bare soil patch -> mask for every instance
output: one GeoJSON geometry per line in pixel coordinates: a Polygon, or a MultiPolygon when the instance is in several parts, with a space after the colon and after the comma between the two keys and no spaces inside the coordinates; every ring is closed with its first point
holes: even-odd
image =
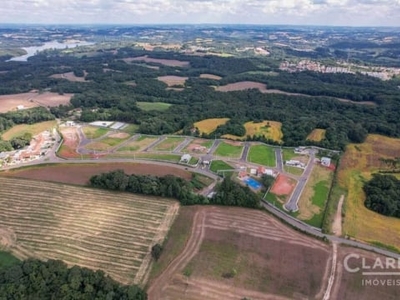
{"type": "Polygon", "coordinates": [[[79,157],[79,155],[76,151],[79,144],[79,135],[76,127],[63,127],[65,128],[61,128],[60,133],[61,132],[63,138],[63,142],[58,153],[59,156],[66,158],[74,158],[79,157]]]}
{"type": "Polygon", "coordinates": [[[84,77],[79,77],[75,76],[73,72],[68,72],[60,74],[55,74],[50,76],[50,78],[65,79],[72,82],[88,82],[85,78],[85,76],[88,74],[85,70],[84,73],[84,77]]]}
{"type": "Polygon", "coordinates": [[[241,81],[243,82],[238,82],[230,84],[224,86],[220,86],[215,89],[218,91],[225,92],[236,91],[252,89],[258,89],[262,92],[266,91],[267,89],[265,84],[257,82],[247,81],[241,81]]]}
{"type": "Polygon", "coordinates": [[[166,66],[177,67],[185,67],[189,66],[190,63],[188,61],[184,61],[165,59],[160,59],[147,57],[149,56],[147,55],[138,57],[131,58],[127,58],[123,60],[128,63],[129,63],[133,61],[143,61],[149,63],[156,63],[161,64],[166,66]]]}
{"type": "Polygon", "coordinates": [[[246,298],[252,299],[313,299],[325,289],[326,274],[330,268],[330,248],[323,243],[301,234],[285,226],[269,215],[259,211],[239,208],[225,207],[202,207],[196,211],[193,221],[192,234],[186,244],[185,248],[157,279],[153,281],[148,291],[149,299],[225,299],[230,300],[246,298]],[[231,272],[233,268],[236,274],[231,278],[223,278],[222,273],[231,272]]]}
{"type": "Polygon", "coordinates": [[[183,86],[188,78],[189,77],[174,76],[168,75],[170,76],[163,76],[157,77],[158,80],[163,82],[167,84],[169,87],[174,86],[183,86]]]}
{"type": "MultiPolygon", "coordinates": [[[[354,299],[373,300],[377,299],[394,300],[400,298],[400,291],[399,286],[395,284],[399,277],[394,275],[374,276],[368,276],[362,275],[362,271],[372,271],[364,269],[363,268],[362,258],[365,260],[364,266],[373,266],[378,257],[385,265],[386,258],[380,255],[354,248],[344,247],[338,247],[338,255],[336,275],[335,281],[330,299],[354,299]],[[348,265],[352,268],[360,268],[359,272],[351,273],[347,271],[346,272],[344,263],[345,257],[350,254],[355,254],[360,256],[360,259],[353,258],[348,260],[348,265]],[[374,285],[368,284],[364,280],[371,280],[379,283],[374,285]],[[379,284],[382,281],[388,284],[379,284]]],[[[379,268],[374,271],[388,271],[379,268]]],[[[391,272],[398,272],[398,269],[392,269],[391,272]]]]}
{"type": "Polygon", "coordinates": [[[290,195],[295,187],[296,185],[295,181],[292,179],[284,175],[280,174],[277,178],[274,184],[271,189],[271,192],[277,195],[290,195]]]}
{"type": "Polygon", "coordinates": [[[127,133],[123,132],[119,132],[117,133],[113,133],[108,136],[110,138],[114,138],[125,139],[129,137],[130,135],[127,133]]]}
{"type": "Polygon", "coordinates": [[[203,78],[217,80],[219,80],[223,78],[221,77],[216,75],[210,74],[200,74],[200,76],[198,77],[203,78]]]}
{"type": "Polygon", "coordinates": [[[344,196],[343,194],[340,198],[337,209],[332,226],[332,232],[337,236],[341,236],[342,234],[342,208],[344,200],[344,196]]]}
{"type": "Polygon", "coordinates": [[[5,173],[0,173],[2,175],[23,178],[40,180],[73,184],[82,185],[87,185],[91,176],[119,169],[123,170],[128,174],[154,175],[159,176],[163,176],[171,174],[188,180],[191,180],[191,172],[170,166],[141,163],[94,163],[92,164],[57,164],[40,167],[35,167],[17,170],[11,170],[5,173]]]}

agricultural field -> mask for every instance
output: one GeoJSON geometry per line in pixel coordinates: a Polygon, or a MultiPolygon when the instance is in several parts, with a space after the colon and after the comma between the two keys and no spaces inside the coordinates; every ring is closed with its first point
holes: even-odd
{"type": "Polygon", "coordinates": [[[338,171],[338,186],[348,192],[344,206],[345,215],[343,226],[343,234],[368,242],[374,243],[378,243],[400,249],[400,219],[391,217],[387,217],[376,213],[364,207],[365,195],[362,189],[363,183],[371,178],[371,174],[378,171],[382,166],[379,158],[391,158],[400,157],[400,139],[396,139],[378,135],[369,135],[364,143],[360,144],[352,144],[348,145],[341,161],[338,171]]]}
{"type": "Polygon", "coordinates": [[[86,138],[91,139],[95,139],[99,138],[109,132],[109,130],[108,128],[92,126],[85,126],[81,128],[86,138]]]}
{"type": "Polygon", "coordinates": [[[100,140],[92,142],[86,145],[85,148],[89,150],[102,151],[108,151],[117,146],[129,138],[131,138],[129,134],[124,132],[120,132],[118,133],[114,133],[100,140]]]}
{"type": "Polygon", "coordinates": [[[128,143],[117,149],[118,152],[128,152],[141,151],[143,150],[158,139],[158,137],[142,135],[138,138],[128,143]]]}
{"type": "Polygon", "coordinates": [[[151,58],[146,55],[143,56],[123,59],[125,62],[129,63],[139,61],[143,61],[147,63],[154,63],[172,67],[187,67],[191,64],[187,61],[183,61],[168,59],[161,59],[151,58]]]}
{"type": "Polygon", "coordinates": [[[157,151],[172,151],[182,143],[185,139],[186,138],[180,137],[166,137],[163,141],[155,145],[152,149],[152,150],[157,151]]]}
{"type": "Polygon", "coordinates": [[[217,80],[219,80],[223,78],[217,75],[211,74],[200,74],[200,76],[198,77],[203,78],[217,80]]]}
{"type": "Polygon", "coordinates": [[[183,149],[183,152],[187,152],[192,153],[202,154],[207,153],[213,144],[214,142],[214,140],[199,139],[194,139],[192,142],[183,149]]]}
{"type": "Polygon", "coordinates": [[[179,209],[179,203],[165,199],[122,193],[118,193],[101,190],[12,178],[2,178],[2,188],[0,192],[0,227],[5,233],[2,240],[6,245],[6,249],[11,251],[17,257],[21,259],[32,257],[44,259],[59,259],[71,266],[78,265],[95,270],[100,269],[118,281],[125,284],[140,283],[145,280],[149,271],[151,260],[150,250],[155,243],[163,241],[179,209]]]}
{"type": "Polygon", "coordinates": [[[297,217],[316,227],[321,227],[323,218],[324,210],[333,178],[333,171],[330,169],[322,166],[318,164],[315,164],[304,189],[299,200],[299,213],[297,217]]]}
{"type": "Polygon", "coordinates": [[[258,164],[271,167],[275,167],[276,165],[276,158],[274,148],[265,145],[259,144],[261,145],[253,145],[250,147],[249,152],[247,157],[247,161],[249,162],[258,164]]]}
{"type": "Polygon", "coordinates": [[[325,137],[326,131],[325,129],[315,129],[307,136],[307,140],[318,142],[322,141],[325,137]]]}
{"type": "Polygon", "coordinates": [[[386,257],[369,252],[354,248],[346,247],[339,247],[337,262],[343,262],[347,255],[354,254],[358,255],[365,260],[364,264],[361,259],[349,259],[349,266],[352,268],[360,268],[360,271],[353,273],[348,272],[338,264],[337,272],[335,280],[332,290],[331,299],[352,299],[375,300],[377,299],[394,300],[400,299],[400,291],[398,285],[394,284],[398,279],[398,275],[372,276],[366,276],[361,274],[363,271],[363,265],[369,266],[373,266],[376,261],[386,262],[386,257]],[[386,282],[392,282],[393,284],[385,284],[371,285],[363,284],[362,280],[389,280],[386,282]]]}
{"type": "Polygon", "coordinates": [[[188,78],[189,77],[185,77],[169,75],[167,76],[163,76],[157,77],[158,80],[168,85],[168,87],[177,86],[184,86],[185,83],[188,78]]]}
{"type": "Polygon", "coordinates": [[[76,151],[79,144],[79,135],[76,127],[60,127],[60,132],[63,138],[63,140],[62,144],[57,153],[58,156],[68,159],[69,158],[77,158],[81,156],[76,152],[76,151]]]}
{"type": "Polygon", "coordinates": [[[283,134],[281,128],[283,123],[274,121],[265,121],[257,123],[251,121],[245,123],[244,126],[246,130],[246,134],[243,136],[237,136],[229,134],[224,135],[221,137],[236,140],[244,140],[248,136],[264,136],[265,138],[273,140],[280,143],[282,142],[283,134]]]}
{"type": "Polygon", "coordinates": [[[31,136],[34,136],[44,131],[54,129],[57,125],[57,121],[53,120],[55,121],[49,121],[32,124],[21,124],[13,126],[13,127],[1,134],[3,140],[10,140],[14,137],[24,135],[22,134],[29,133],[33,135],[31,136]]]}
{"type": "Polygon", "coordinates": [[[239,82],[228,84],[224,86],[220,86],[216,88],[217,91],[226,92],[234,91],[238,91],[252,89],[258,89],[262,92],[266,90],[266,85],[262,83],[255,82],[249,81],[241,81],[243,82],[239,82]]]}
{"type": "MultiPolygon", "coordinates": [[[[192,218],[191,234],[188,238],[187,229],[182,233],[177,231],[183,226],[173,226],[169,234],[178,242],[178,246],[167,244],[169,249],[174,250],[178,254],[173,261],[170,255],[164,259],[162,254],[160,260],[166,269],[158,277],[152,276],[148,290],[149,299],[183,299],[187,300],[210,299],[223,299],[227,300],[248,299],[321,299],[325,290],[328,276],[331,266],[330,259],[330,249],[328,245],[286,227],[269,215],[260,211],[229,207],[197,207],[194,216],[190,214],[187,218],[181,217],[180,222],[192,218]],[[264,225],[259,227],[260,222],[264,225]]],[[[181,211],[184,214],[192,211],[181,211]]],[[[160,273],[159,268],[154,271],[160,273]]]]}
{"type": "Polygon", "coordinates": [[[22,105],[26,108],[30,108],[40,106],[49,107],[70,104],[70,100],[74,94],[67,94],[60,95],[57,93],[46,92],[46,93],[31,92],[27,93],[16,94],[6,95],[0,95],[0,113],[4,113],[10,111],[17,111],[17,106],[22,105]]]}
{"type": "Polygon", "coordinates": [[[191,180],[191,172],[169,165],[162,165],[155,163],[123,163],[113,162],[111,163],[104,163],[56,164],[52,164],[26,167],[0,172],[0,176],[13,177],[46,181],[64,183],[78,185],[88,185],[90,177],[99,174],[121,169],[127,174],[136,174],[145,175],[164,176],[169,174],[189,180],[191,180]]]}
{"type": "Polygon", "coordinates": [[[207,119],[194,123],[194,127],[199,129],[200,134],[204,133],[205,134],[209,134],[215,131],[218,126],[226,124],[226,122],[230,119],[228,118],[214,118],[210,119],[207,119]]]}
{"type": "MultiPolygon", "coordinates": [[[[86,77],[78,77],[72,72],[68,72],[66,73],[58,74],[54,74],[50,76],[50,78],[63,79],[65,79],[72,82],[89,82],[84,78],[86,77]]],[[[84,76],[88,75],[87,74],[86,70],[85,72],[84,70],[84,76]]]]}
{"type": "Polygon", "coordinates": [[[233,170],[234,168],[232,166],[221,160],[213,160],[212,162],[211,160],[210,170],[213,172],[217,173],[218,171],[225,170],[233,170]]]}
{"type": "Polygon", "coordinates": [[[232,142],[224,141],[220,143],[216,149],[213,154],[216,156],[220,156],[232,158],[239,158],[242,153],[243,149],[243,145],[242,144],[237,142],[232,142]]]}
{"type": "Polygon", "coordinates": [[[164,111],[168,109],[171,105],[172,104],[161,102],[138,102],[136,103],[139,108],[145,111],[149,111],[153,110],[160,111],[164,111]]]}

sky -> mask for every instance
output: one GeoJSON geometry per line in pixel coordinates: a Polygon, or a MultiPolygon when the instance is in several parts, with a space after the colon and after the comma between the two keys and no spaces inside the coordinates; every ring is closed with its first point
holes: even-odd
{"type": "Polygon", "coordinates": [[[400,26],[400,0],[2,0],[0,7],[0,23],[84,24],[178,24],[182,23],[245,24],[267,24],[317,25],[354,26],[400,26]]]}

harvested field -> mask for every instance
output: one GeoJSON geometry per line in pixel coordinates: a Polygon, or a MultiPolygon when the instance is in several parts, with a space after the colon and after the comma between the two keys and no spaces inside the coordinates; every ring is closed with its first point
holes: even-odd
{"type": "Polygon", "coordinates": [[[262,92],[266,90],[266,85],[262,83],[250,81],[241,81],[243,82],[239,82],[228,84],[224,86],[220,86],[215,89],[218,91],[223,92],[238,91],[252,89],[258,89],[262,92]]]}
{"type": "MultiPolygon", "coordinates": [[[[330,266],[330,250],[328,246],[321,242],[308,237],[286,227],[268,214],[255,210],[227,207],[202,207],[196,209],[190,236],[183,251],[169,264],[161,275],[153,280],[148,290],[149,299],[183,299],[187,300],[214,299],[234,300],[246,298],[253,299],[282,299],[321,298],[325,288],[325,283],[330,266]],[[233,275],[229,278],[223,274],[229,274],[234,269],[233,275]]],[[[175,235],[174,231],[170,231],[169,235],[175,235]]],[[[179,226],[171,227],[175,231],[179,226]]]]}
{"type": "Polygon", "coordinates": [[[184,86],[185,83],[188,78],[189,77],[174,76],[168,75],[170,76],[163,76],[157,77],[158,80],[163,82],[167,84],[169,87],[174,86],[184,86]]]}
{"type": "Polygon", "coordinates": [[[95,270],[102,269],[109,275],[124,284],[141,283],[149,271],[151,259],[150,249],[154,244],[163,240],[180,207],[177,202],[159,198],[142,196],[125,193],[116,193],[101,190],[12,178],[2,178],[0,193],[0,228],[6,229],[12,236],[11,244],[6,247],[17,257],[23,259],[29,257],[45,259],[59,259],[71,266],[78,265],[95,270]]]}
{"type": "Polygon", "coordinates": [[[314,141],[318,142],[324,139],[325,137],[326,130],[324,129],[315,129],[307,136],[307,140],[314,141]]]}
{"type": "Polygon", "coordinates": [[[33,136],[47,130],[51,130],[52,128],[56,127],[57,123],[55,120],[53,121],[49,121],[32,124],[22,124],[16,125],[5,132],[1,135],[3,140],[9,140],[13,138],[14,137],[22,135],[26,133],[30,133],[33,136]]]}
{"type": "Polygon", "coordinates": [[[61,129],[60,127],[60,132],[63,138],[63,142],[57,154],[61,157],[66,158],[75,158],[79,157],[79,155],[76,151],[79,144],[79,135],[76,127],[62,127],[61,129]]]}
{"type": "MultiPolygon", "coordinates": [[[[339,247],[338,251],[337,268],[336,275],[331,295],[331,299],[354,299],[373,300],[380,299],[391,300],[400,299],[400,290],[398,284],[394,284],[398,281],[398,276],[391,275],[375,276],[362,275],[362,271],[372,271],[364,269],[363,268],[362,258],[365,260],[364,266],[373,266],[377,259],[384,263],[386,262],[386,258],[375,254],[371,252],[363,251],[358,249],[345,247],[339,247]],[[348,260],[350,268],[360,268],[360,271],[353,273],[346,271],[344,262],[345,257],[350,254],[355,254],[360,256],[360,259],[353,258],[348,260]],[[367,280],[378,281],[379,285],[375,285],[366,283],[367,280]],[[381,280],[388,284],[380,284],[381,280]]],[[[389,271],[378,268],[376,271],[389,271]]],[[[398,268],[390,271],[399,271],[398,268]]]]}
{"type": "Polygon", "coordinates": [[[328,196],[329,190],[331,186],[333,178],[333,172],[328,168],[322,166],[318,164],[315,164],[311,173],[309,177],[306,185],[300,197],[299,202],[299,213],[298,218],[302,220],[309,220],[317,218],[314,223],[319,223],[317,224],[312,224],[318,227],[322,227],[322,217],[325,206],[328,196]]]}
{"type": "Polygon", "coordinates": [[[86,70],[84,73],[84,77],[79,77],[75,76],[73,72],[69,72],[60,74],[55,74],[50,76],[50,78],[65,79],[72,82],[88,82],[85,78],[85,77],[87,74],[86,70]]]}
{"type": "Polygon", "coordinates": [[[46,181],[63,183],[81,185],[87,185],[91,176],[115,170],[122,169],[126,174],[132,174],[163,176],[171,174],[189,180],[191,179],[191,172],[171,166],[157,164],[141,163],[123,163],[113,162],[111,163],[64,164],[54,164],[16,169],[0,172],[0,176],[14,177],[39,180],[46,181]]]}
{"type": "Polygon", "coordinates": [[[220,76],[215,75],[211,74],[200,74],[200,76],[198,77],[203,78],[217,80],[219,80],[223,78],[220,76]]]}
{"type": "Polygon", "coordinates": [[[152,143],[156,141],[158,138],[159,137],[147,136],[140,136],[139,138],[124,145],[120,148],[117,149],[117,151],[122,152],[141,151],[143,150],[152,143]]]}
{"type": "Polygon", "coordinates": [[[247,122],[244,125],[247,133],[243,136],[238,136],[227,134],[221,137],[234,140],[243,140],[247,138],[247,136],[264,136],[265,138],[273,140],[277,142],[282,142],[283,134],[281,129],[282,125],[282,122],[270,121],[266,120],[266,121],[255,123],[253,121],[247,122]]]}
{"type": "Polygon", "coordinates": [[[198,153],[207,153],[211,147],[214,142],[214,140],[198,139],[194,139],[189,145],[184,148],[183,152],[198,153]]]}
{"type": "Polygon", "coordinates": [[[368,209],[364,206],[365,196],[362,188],[364,180],[369,180],[372,174],[382,168],[382,163],[378,160],[381,158],[391,158],[400,157],[400,139],[396,139],[378,135],[369,135],[364,143],[360,144],[351,144],[347,146],[345,153],[342,158],[338,171],[338,180],[339,186],[347,191],[347,196],[344,205],[345,216],[343,226],[343,235],[347,235],[368,242],[378,242],[387,245],[393,246],[400,250],[400,219],[396,218],[383,216],[368,209]]]}
{"type": "Polygon", "coordinates": [[[123,59],[125,62],[130,63],[134,61],[143,61],[147,63],[154,63],[172,67],[187,67],[191,64],[187,61],[183,61],[166,59],[162,59],[152,58],[148,57],[148,55],[144,55],[144,56],[123,59]]]}
{"type": "Polygon", "coordinates": [[[228,118],[215,118],[211,119],[207,119],[194,123],[194,127],[198,129],[200,133],[200,134],[205,133],[205,134],[209,134],[216,130],[217,127],[221,125],[223,125],[230,119],[228,118]]]}

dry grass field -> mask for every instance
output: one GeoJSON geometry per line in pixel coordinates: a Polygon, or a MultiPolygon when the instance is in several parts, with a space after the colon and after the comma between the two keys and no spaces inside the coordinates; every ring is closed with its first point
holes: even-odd
{"type": "Polygon", "coordinates": [[[123,193],[114,193],[106,191],[44,182],[2,177],[0,193],[0,226],[3,246],[19,258],[35,257],[45,259],[60,259],[70,265],[78,265],[92,269],[101,269],[115,279],[125,284],[134,283],[140,283],[147,278],[151,260],[150,252],[152,245],[163,240],[179,208],[178,203],[164,199],[123,193]]]}
{"type": "Polygon", "coordinates": [[[307,136],[307,140],[318,142],[324,139],[325,137],[326,130],[324,129],[315,129],[307,136]]]}
{"type": "Polygon", "coordinates": [[[57,125],[57,123],[54,119],[54,121],[49,121],[32,124],[20,124],[13,127],[6,131],[7,132],[2,133],[2,139],[5,140],[9,140],[16,136],[18,136],[22,135],[26,133],[31,133],[33,136],[47,130],[51,130],[53,128],[57,125]]]}
{"type": "Polygon", "coordinates": [[[154,63],[161,64],[166,66],[175,67],[187,67],[191,64],[187,61],[183,61],[166,59],[161,59],[151,58],[146,55],[138,57],[124,59],[125,62],[130,63],[134,61],[143,61],[147,63],[154,63]]]}
{"type": "Polygon", "coordinates": [[[194,123],[194,127],[198,128],[198,130],[200,131],[200,135],[202,133],[209,134],[213,132],[218,126],[223,125],[230,119],[228,118],[214,118],[212,119],[207,119],[194,123]]]}
{"type": "Polygon", "coordinates": [[[216,75],[210,74],[200,74],[200,76],[198,77],[203,78],[217,80],[219,80],[223,78],[221,77],[216,75]]]}
{"type": "Polygon", "coordinates": [[[239,82],[228,84],[224,86],[220,86],[215,89],[218,91],[225,92],[236,91],[252,89],[258,89],[262,92],[267,90],[265,89],[267,89],[265,84],[256,82],[248,81],[241,81],[243,82],[239,82]]]}
{"type": "MultiPolygon", "coordinates": [[[[180,300],[221,299],[227,300],[252,299],[321,299],[326,287],[326,281],[330,267],[330,248],[326,244],[299,233],[285,226],[269,215],[260,211],[228,207],[197,207],[197,211],[191,218],[193,222],[190,236],[181,236],[172,230],[178,230],[182,226],[173,226],[169,234],[172,238],[179,236],[179,245],[185,245],[183,250],[167,266],[163,273],[151,281],[148,291],[149,300],[168,299],[180,300]]],[[[178,217],[178,221],[185,221],[187,226],[187,218],[178,217]]],[[[168,247],[175,247],[169,243],[168,247]]]]}
{"type": "Polygon", "coordinates": [[[166,137],[164,140],[157,144],[152,148],[152,150],[157,151],[172,151],[178,146],[186,139],[182,137],[166,137]]]}
{"type": "Polygon", "coordinates": [[[378,242],[387,245],[393,246],[400,249],[400,219],[383,216],[367,209],[364,205],[365,197],[362,187],[364,181],[371,178],[371,174],[377,171],[381,165],[379,158],[389,158],[400,157],[400,139],[395,139],[378,135],[369,135],[363,144],[352,144],[348,145],[338,170],[338,180],[340,187],[344,188],[348,192],[344,206],[345,215],[343,227],[343,234],[362,240],[369,242],[378,242]]]}
{"type": "Polygon", "coordinates": [[[249,136],[264,136],[265,138],[273,140],[278,142],[282,142],[283,134],[281,129],[282,125],[282,122],[270,121],[266,120],[262,122],[256,123],[252,122],[254,121],[246,122],[244,125],[247,133],[243,136],[238,136],[227,134],[221,137],[234,140],[242,140],[249,136]]]}
{"type": "Polygon", "coordinates": [[[124,152],[141,151],[143,150],[152,143],[156,141],[158,138],[159,137],[147,136],[140,136],[139,138],[133,141],[131,141],[128,143],[117,149],[118,152],[124,152]]]}
{"type": "MultiPolygon", "coordinates": [[[[73,72],[66,72],[68,73],[57,74],[51,75],[50,78],[65,79],[72,82],[89,82],[87,81],[86,81],[85,77],[81,77],[79,77],[75,76],[73,72]]],[[[84,73],[85,76],[87,75],[87,74],[86,70],[84,73]]]]}
{"type": "Polygon", "coordinates": [[[161,76],[156,78],[159,80],[167,84],[169,87],[174,86],[184,86],[185,83],[188,78],[189,77],[173,76],[161,76]]]}

